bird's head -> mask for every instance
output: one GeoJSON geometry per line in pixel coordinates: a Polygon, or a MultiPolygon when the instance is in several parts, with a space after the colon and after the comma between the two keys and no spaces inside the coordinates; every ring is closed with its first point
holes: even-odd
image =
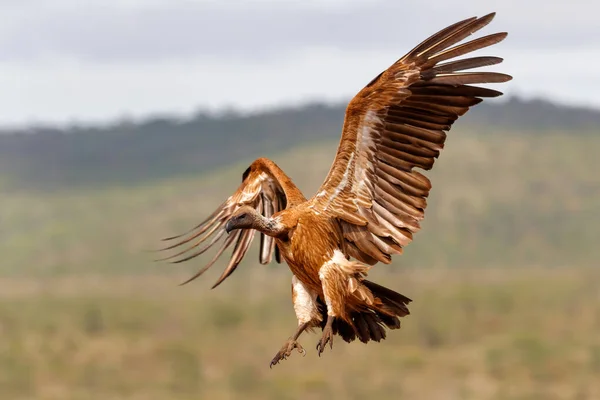
{"type": "Polygon", "coordinates": [[[260,216],[256,210],[256,209],[250,206],[243,206],[239,209],[230,217],[225,226],[225,229],[228,234],[233,230],[240,229],[245,229],[254,228],[260,216]]]}

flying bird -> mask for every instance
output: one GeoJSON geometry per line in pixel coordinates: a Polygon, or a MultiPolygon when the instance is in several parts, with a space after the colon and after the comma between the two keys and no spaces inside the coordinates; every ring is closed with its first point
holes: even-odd
{"type": "Polygon", "coordinates": [[[272,359],[271,367],[290,356],[293,350],[306,354],[298,340],[303,331],[322,328],[322,335],[316,346],[319,357],[328,344],[332,348],[335,334],[347,342],[358,339],[364,343],[386,339],[386,329],[400,329],[400,318],[410,314],[407,305],[412,301],[408,297],[366,279],[368,270],[378,262],[389,264],[394,254],[400,254],[420,229],[431,187],[430,180],[416,169],[430,170],[444,145],[447,133],[455,121],[483,99],[501,96],[501,92],[475,85],[510,81],[512,77],[502,73],[466,70],[501,63],[501,57],[477,56],[460,59],[456,58],[501,42],[508,33],[496,33],[458,44],[491,22],[495,12],[479,18],[472,17],[453,24],[426,39],[367,84],[349,103],[346,110],[341,139],[331,169],[315,195],[308,200],[286,174],[271,160],[263,158],[256,159],[243,174],[240,187],[205,220],[186,233],[165,239],[173,242],[162,250],[184,249],[166,258],[178,263],[197,257],[212,248],[218,249],[211,261],[183,284],[190,282],[210,268],[226,249],[233,247],[230,261],[213,288],[220,284],[235,271],[247,252],[256,234],[260,235],[259,260],[261,264],[284,260],[293,274],[291,285],[293,307],[298,321],[297,329],[272,359]]]}

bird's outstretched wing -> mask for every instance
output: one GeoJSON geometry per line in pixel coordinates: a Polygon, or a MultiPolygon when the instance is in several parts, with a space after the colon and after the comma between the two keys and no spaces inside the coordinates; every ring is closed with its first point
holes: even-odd
{"type": "MultiPolygon", "coordinates": [[[[240,208],[244,206],[251,206],[264,216],[268,217],[285,208],[288,202],[280,181],[265,164],[264,159],[259,159],[252,164],[243,175],[242,183],[233,195],[220,205],[209,217],[186,233],[162,240],[174,243],[160,250],[183,249],[161,260],[170,260],[174,263],[180,263],[199,256],[214,246],[218,247],[217,252],[207,265],[182,284],[185,284],[197,278],[211,267],[228,247],[234,246],[229,263],[213,288],[219,285],[236,269],[248,250],[257,232],[252,229],[245,229],[237,230],[228,235],[225,230],[225,225],[231,216],[240,208]]],[[[260,245],[259,260],[261,264],[268,264],[275,254],[276,261],[281,262],[279,252],[272,237],[260,233],[260,245]]]]}
{"type": "Polygon", "coordinates": [[[513,79],[508,75],[492,72],[462,72],[469,69],[497,64],[503,60],[497,57],[473,57],[459,60],[455,58],[500,42],[506,37],[506,33],[496,33],[457,45],[461,41],[488,24],[496,14],[491,14],[478,18],[470,18],[451,25],[425,40],[374,79],[353,98],[347,107],[342,136],[335,159],[327,177],[315,196],[311,200],[311,207],[315,212],[324,213],[340,220],[348,255],[370,264],[378,262],[390,263],[392,254],[400,254],[403,247],[412,241],[413,235],[420,229],[419,222],[423,219],[426,202],[431,186],[429,179],[414,169],[430,170],[443,147],[447,133],[455,121],[483,98],[500,96],[501,92],[472,85],[503,82],[513,79]]]}

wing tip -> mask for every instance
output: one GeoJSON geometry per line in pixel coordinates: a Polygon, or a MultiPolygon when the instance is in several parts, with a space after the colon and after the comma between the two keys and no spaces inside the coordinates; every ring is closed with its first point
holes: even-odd
{"type": "Polygon", "coordinates": [[[191,282],[197,278],[198,277],[193,277],[191,278],[190,278],[185,281],[178,284],[179,287],[180,285],[180,287],[185,285],[191,282]]]}
{"type": "Polygon", "coordinates": [[[211,290],[215,289],[217,287],[222,283],[234,272],[237,267],[238,264],[236,263],[226,269],[215,283],[211,288],[211,290]]]}
{"type": "Polygon", "coordinates": [[[480,20],[487,20],[491,21],[492,20],[496,17],[497,13],[496,11],[493,11],[489,13],[484,15],[483,16],[478,18],[480,20]]]}

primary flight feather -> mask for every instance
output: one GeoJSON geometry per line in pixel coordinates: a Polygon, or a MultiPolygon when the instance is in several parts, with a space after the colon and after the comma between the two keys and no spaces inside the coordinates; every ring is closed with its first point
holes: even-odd
{"type": "Polygon", "coordinates": [[[506,33],[496,33],[463,43],[459,43],[488,24],[495,17],[493,13],[479,18],[473,17],[453,24],[426,39],[375,78],[351,100],[346,110],[341,140],[331,169],[315,196],[307,200],[286,174],[271,160],[259,158],[243,173],[241,186],[204,221],[185,234],[165,239],[174,242],[163,250],[182,249],[166,258],[178,263],[189,260],[216,246],[217,251],[210,262],[184,283],[191,281],[210,268],[226,249],[233,247],[230,261],[213,288],[233,273],[244,257],[256,234],[260,235],[259,262],[264,265],[273,259],[286,261],[292,272],[292,300],[298,323],[297,330],[271,361],[271,366],[288,357],[294,349],[305,352],[297,340],[302,332],[317,327],[322,328],[322,337],[317,346],[319,356],[337,333],[348,343],[357,338],[364,342],[386,339],[385,327],[395,330],[401,326],[399,318],[409,314],[407,306],[411,299],[365,279],[368,269],[377,262],[390,263],[393,254],[400,254],[420,228],[431,186],[429,179],[415,169],[430,170],[443,147],[447,133],[456,120],[484,98],[500,96],[501,92],[473,85],[510,81],[510,75],[493,72],[469,72],[470,69],[498,64],[503,59],[490,56],[456,58],[500,42],[506,37],[506,33]]]}

